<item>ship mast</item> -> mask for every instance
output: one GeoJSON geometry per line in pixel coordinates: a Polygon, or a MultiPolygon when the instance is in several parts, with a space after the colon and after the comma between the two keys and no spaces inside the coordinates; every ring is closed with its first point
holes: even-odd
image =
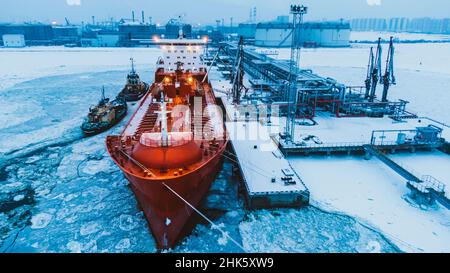
{"type": "Polygon", "coordinates": [[[162,91],[161,93],[161,102],[160,100],[161,106],[161,111],[155,113],[159,113],[161,116],[161,135],[162,147],[168,147],[169,145],[169,139],[168,126],[167,119],[168,121],[167,114],[172,113],[169,111],[167,111],[167,105],[165,99],[165,95],[162,91]]]}
{"type": "Polygon", "coordinates": [[[131,73],[132,72],[134,75],[135,71],[134,62],[134,58],[130,58],[131,63],[132,67],[131,73]]]}

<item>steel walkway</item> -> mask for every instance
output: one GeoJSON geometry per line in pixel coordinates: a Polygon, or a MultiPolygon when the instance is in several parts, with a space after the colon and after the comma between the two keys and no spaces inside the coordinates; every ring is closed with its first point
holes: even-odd
{"type": "Polygon", "coordinates": [[[397,163],[388,157],[383,153],[375,146],[371,145],[364,145],[364,150],[368,153],[376,157],[401,176],[407,180],[407,186],[417,194],[419,194],[427,200],[430,201],[435,200],[437,201],[446,208],[450,210],[450,201],[445,192],[445,185],[430,175],[419,177],[415,174],[401,166],[397,163]]]}

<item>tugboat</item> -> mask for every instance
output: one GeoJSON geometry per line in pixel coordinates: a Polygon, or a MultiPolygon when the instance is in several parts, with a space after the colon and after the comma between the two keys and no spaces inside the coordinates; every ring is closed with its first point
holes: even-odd
{"type": "Polygon", "coordinates": [[[154,83],[121,134],[107,137],[106,143],[109,154],[129,181],[139,203],[144,212],[159,249],[173,248],[183,233],[183,229],[194,212],[194,207],[198,206],[207,193],[216,176],[221,169],[222,155],[226,148],[228,139],[212,87],[209,81],[207,68],[201,60],[202,48],[208,42],[204,40],[185,39],[181,32],[179,39],[158,41],[165,56],[158,61],[154,83]]]}
{"type": "Polygon", "coordinates": [[[92,136],[100,133],[105,131],[109,129],[119,122],[126,116],[128,108],[127,104],[124,98],[120,95],[114,100],[110,102],[109,98],[105,98],[105,91],[103,86],[102,91],[102,97],[97,106],[91,107],[88,115],[81,127],[82,130],[86,136],[92,136]]]}
{"type": "Polygon", "coordinates": [[[134,60],[132,57],[131,59],[132,71],[128,74],[127,78],[127,82],[120,94],[124,97],[127,102],[134,102],[139,100],[144,96],[146,95],[149,90],[149,85],[141,80],[139,76],[136,72],[134,66],[134,60]]]}

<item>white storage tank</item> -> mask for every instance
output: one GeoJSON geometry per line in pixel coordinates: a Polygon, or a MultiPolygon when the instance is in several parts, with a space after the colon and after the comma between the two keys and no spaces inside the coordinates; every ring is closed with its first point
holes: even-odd
{"type": "MultiPolygon", "coordinates": [[[[307,22],[302,25],[300,32],[300,43],[305,47],[346,47],[350,46],[350,34],[351,30],[349,22],[339,21],[337,22],[307,22]]],[[[263,47],[290,47],[292,42],[292,23],[282,23],[278,22],[261,23],[257,25],[255,40],[255,45],[263,47]]]]}
{"type": "Polygon", "coordinates": [[[23,34],[6,34],[2,36],[2,38],[4,47],[8,47],[15,48],[25,47],[25,38],[23,34]]]}

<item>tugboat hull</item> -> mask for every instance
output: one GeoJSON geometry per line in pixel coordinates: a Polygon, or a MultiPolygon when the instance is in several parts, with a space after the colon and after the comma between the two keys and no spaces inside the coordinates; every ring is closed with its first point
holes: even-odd
{"type": "Polygon", "coordinates": [[[82,130],[84,135],[87,137],[93,136],[104,132],[112,128],[113,127],[125,118],[127,114],[127,107],[125,102],[125,107],[122,109],[117,110],[116,113],[115,117],[111,122],[93,123],[86,122],[82,124],[81,129],[82,130]]]}
{"type": "Polygon", "coordinates": [[[150,88],[150,86],[146,83],[144,83],[144,88],[141,92],[140,90],[129,92],[126,87],[122,90],[121,94],[126,101],[129,102],[135,102],[140,100],[146,95],[150,88]]]}

